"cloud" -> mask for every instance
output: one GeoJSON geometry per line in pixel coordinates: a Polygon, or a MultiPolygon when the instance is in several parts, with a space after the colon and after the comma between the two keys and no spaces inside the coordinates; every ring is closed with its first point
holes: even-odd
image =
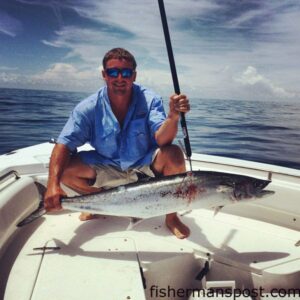
{"type": "MultiPolygon", "coordinates": [[[[251,97],[263,99],[290,97],[300,94],[298,81],[300,65],[298,54],[300,50],[299,28],[300,24],[300,4],[294,0],[288,2],[251,0],[247,1],[191,0],[165,0],[165,4],[181,90],[192,97],[223,98],[247,98],[251,97]]],[[[87,90],[99,86],[99,73],[95,70],[101,63],[103,55],[111,48],[120,46],[129,49],[136,57],[138,64],[138,82],[150,87],[162,94],[170,93],[173,89],[168,60],[157,1],[148,0],[144,1],[134,0],[121,1],[117,0],[104,1],[100,0],[67,0],[63,1],[51,0],[17,0],[23,4],[47,7],[52,10],[59,21],[59,29],[46,37],[39,37],[44,46],[48,46],[53,53],[63,53],[54,63],[34,76],[30,76],[33,84],[46,86],[51,84],[51,88],[75,87],[87,90]]]]}
{"type": "Polygon", "coordinates": [[[10,74],[6,72],[0,72],[0,83],[4,84],[8,84],[15,83],[18,81],[19,77],[17,74],[10,74]]]}
{"type": "Polygon", "coordinates": [[[100,77],[99,71],[97,68],[90,70],[81,70],[77,68],[73,65],[64,63],[57,63],[52,65],[45,71],[35,75],[28,77],[32,84],[42,86],[49,85],[57,89],[62,90],[75,90],[79,91],[83,89],[88,90],[94,90],[98,86],[99,86],[98,82],[100,77]]]}
{"type": "Polygon", "coordinates": [[[65,57],[65,59],[75,58],[80,59],[83,64],[87,67],[87,66],[91,67],[99,65],[105,52],[109,50],[107,45],[114,45],[116,46],[120,44],[120,37],[107,32],[98,31],[94,29],[90,29],[82,28],[74,26],[66,26],[60,30],[56,32],[56,37],[52,40],[42,40],[43,44],[53,47],[70,49],[68,53],[65,57]]]}
{"type": "Polygon", "coordinates": [[[257,95],[262,94],[265,98],[266,96],[280,98],[292,98],[298,95],[297,94],[289,91],[288,91],[282,87],[279,86],[274,83],[269,79],[258,73],[258,72],[255,67],[249,66],[248,66],[246,70],[243,72],[241,76],[235,78],[235,81],[242,84],[243,86],[250,87],[257,95]]]}
{"type": "Polygon", "coordinates": [[[97,68],[85,70],[80,69],[70,64],[62,63],[55,63],[44,71],[33,75],[25,75],[18,72],[13,72],[16,70],[3,70],[0,74],[0,86],[12,87],[17,86],[20,88],[51,89],[55,90],[72,91],[88,91],[92,92],[99,88],[101,84],[100,72],[97,68]]]}
{"type": "Polygon", "coordinates": [[[168,96],[172,91],[172,83],[171,74],[168,72],[154,68],[147,68],[137,72],[137,82],[142,84],[148,87],[153,89],[159,94],[164,96],[168,96]]]}
{"type": "MultiPolygon", "coordinates": [[[[101,63],[103,55],[111,48],[120,46],[129,49],[136,57],[138,64],[138,81],[143,84],[149,86],[154,89],[161,91],[163,87],[172,92],[172,82],[159,12],[158,3],[151,1],[146,6],[144,2],[133,0],[122,2],[113,0],[111,1],[89,1],[89,6],[83,6],[79,4],[74,4],[73,8],[81,16],[89,19],[99,24],[105,24],[102,29],[96,28],[90,28],[75,25],[62,27],[51,40],[43,40],[42,42],[47,46],[69,49],[69,53],[65,56],[65,60],[72,59],[80,59],[82,65],[86,68],[91,68],[101,63]]],[[[174,6],[172,1],[166,1],[166,8],[170,17],[168,19],[171,30],[177,27],[177,23],[186,18],[186,16],[195,17],[204,12],[217,6],[209,1],[196,1],[190,0],[183,5],[179,2],[174,6]]],[[[174,50],[180,50],[183,40],[187,50],[184,53],[177,56],[183,58],[176,62],[178,68],[187,70],[191,68],[197,59],[198,53],[191,53],[190,50],[194,48],[199,48],[196,39],[190,39],[186,32],[174,30],[171,34],[174,44],[173,43],[174,50]]],[[[194,83],[193,88],[196,88],[194,83]]]]}
{"type": "Polygon", "coordinates": [[[16,67],[12,67],[0,66],[0,71],[15,71],[19,69],[16,67]]]}
{"type": "Polygon", "coordinates": [[[18,20],[12,17],[8,14],[5,12],[0,10],[0,33],[2,33],[11,37],[14,37],[18,35],[22,30],[22,23],[18,20]]]}

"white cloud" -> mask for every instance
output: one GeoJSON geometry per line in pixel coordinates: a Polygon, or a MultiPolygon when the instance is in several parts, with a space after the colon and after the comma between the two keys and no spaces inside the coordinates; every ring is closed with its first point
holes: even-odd
{"type": "Polygon", "coordinates": [[[49,46],[55,47],[66,48],[70,50],[64,59],[75,58],[79,58],[82,62],[83,66],[88,67],[99,66],[100,62],[101,64],[102,57],[107,50],[109,50],[108,45],[120,45],[120,37],[104,31],[98,31],[94,29],[88,29],[72,26],[66,26],[58,32],[56,38],[50,41],[43,40],[42,42],[49,46]]]}
{"type": "Polygon", "coordinates": [[[243,86],[250,87],[255,94],[265,98],[268,97],[273,98],[271,97],[282,98],[292,98],[297,96],[297,94],[289,91],[277,85],[267,78],[257,72],[256,68],[252,67],[253,66],[248,66],[246,70],[242,74],[241,76],[235,78],[235,81],[242,84],[243,86]]]}
{"type": "Polygon", "coordinates": [[[137,72],[137,82],[142,84],[143,85],[153,89],[158,93],[164,96],[171,93],[172,93],[173,86],[172,88],[171,74],[169,73],[155,68],[151,69],[152,68],[148,68],[137,72]]]}
{"type": "Polygon", "coordinates": [[[9,84],[14,83],[18,81],[19,77],[17,74],[13,74],[5,72],[0,72],[0,83],[5,84],[9,84]]]}
{"type": "Polygon", "coordinates": [[[12,67],[0,66],[0,71],[15,71],[19,69],[16,67],[12,67]]]}
{"type": "Polygon", "coordinates": [[[37,85],[46,85],[54,86],[59,89],[72,90],[83,90],[81,89],[90,90],[94,90],[98,86],[99,86],[98,82],[100,78],[99,70],[97,68],[89,70],[81,70],[70,64],[62,63],[56,63],[51,66],[45,71],[41,73],[34,75],[29,78],[32,84],[37,85]]]}
{"type": "Polygon", "coordinates": [[[0,33],[2,33],[11,37],[14,37],[22,31],[22,23],[18,20],[14,18],[5,12],[0,10],[0,33]]]}
{"type": "Polygon", "coordinates": [[[57,42],[59,41],[50,42],[52,41],[42,40],[41,41],[42,43],[48,46],[59,48],[64,46],[63,45],[59,43],[57,42]]]}
{"type": "MultiPolygon", "coordinates": [[[[286,5],[284,9],[278,9],[285,4],[268,0],[262,4],[252,1],[248,1],[257,8],[248,9],[242,3],[229,15],[234,5],[230,2],[206,0],[199,1],[191,0],[165,0],[165,4],[181,90],[193,97],[248,99],[252,97],[261,99],[297,97],[300,93],[298,81],[300,65],[299,55],[300,47],[299,30],[300,26],[299,9],[296,1],[290,0],[291,6],[286,5]],[[257,19],[260,23],[256,25],[257,19]]],[[[111,48],[120,46],[128,49],[135,55],[138,63],[138,74],[137,81],[152,88],[162,94],[171,93],[173,89],[157,1],[149,0],[142,1],[136,0],[121,1],[117,0],[104,1],[90,0],[84,2],[77,0],[59,2],[55,0],[44,1],[40,0],[19,0],[23,3],[52,7],[61,27],[54,34],[52,39],[43,39],[42,43],[50,47],[66,49],[68,53],[57,63],[35,76],[31,76],[32,84],[50,84],[59,88],[74,87],[90,90],[101,86],[100,75],[96,69],[101,63],[104,53],[111,48]],[[75,10],[78,15],[85,18],[81,24],[74,19],[71,25],[62,19],[65,8],[75,10]],[[86,19],[92,21],[86,26],[86,19]]]]}
{"type": "Polygon", "coordinates": [[[99,71],[97,68],[89,70],[81,70],[70,64],[61,63],[57,63],[52,65],[46,70],[37,74],[33,75],[25,75],[11,71],[7,72],[0,72],[0,85],[8,87],[18,86],[20,88],[52,89],[54,90],[77,91],[82,91],[87,90],[91,92],[98,88],[100,84],[102,84],[99,71]]]}

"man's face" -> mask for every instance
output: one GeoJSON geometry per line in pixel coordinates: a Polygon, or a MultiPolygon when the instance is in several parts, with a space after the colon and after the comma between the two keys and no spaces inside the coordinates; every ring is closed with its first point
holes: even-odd
{"type": "Polygon", "coordinates": [[[126,78],[122,77],[122,73],[121,75],[120,71],[117,77],[112,77],[108,75],[106,71],[108,69],[114,68],[121,69],[129,69],[133,70],[133,66],[132,63],[125,60],[115,59],[109,59],[111,60],[107,60],[106,68],[107,69],[102,71],[102,76],[106,83],[108,88],[109,94],[113,96],[113,95],[118,96],[122,95],[127,96],[125,95],[130,95],[132,88],[134,80],[135,82],[136,76],[136,72],[134,71],[131,77],[126,78]]]}

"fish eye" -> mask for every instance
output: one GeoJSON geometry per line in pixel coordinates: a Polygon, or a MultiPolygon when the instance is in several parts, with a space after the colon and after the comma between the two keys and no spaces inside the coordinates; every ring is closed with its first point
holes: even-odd
{"type": "Polygon", "coordinates": [[[253,185],[256,189],[257,188],[261,187],[261,182],[257,180],[255,181],[254,181],[253,185]]]}

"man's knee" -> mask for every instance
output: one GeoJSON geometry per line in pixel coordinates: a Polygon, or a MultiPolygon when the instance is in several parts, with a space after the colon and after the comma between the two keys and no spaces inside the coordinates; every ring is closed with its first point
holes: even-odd
{"type": "Polygon", "coordinates": [[[61,180],[64,183],[69,183],[69,182],[74,180],[74,178],[91,179],[95,178],[96,176],[96,171],[88,165],[84,164],[79,157],[80,156],[74,156],[66,167],[62,175],[61,180]]]}
{"type": "Polygon", "coordinates": [[[160,148],[160,152],[161,151],[163,155],[165,160],[175,165],[179,166],[185,163],[184,156],[182,151],[179,146],[175,145],[172,144],[172,145],[165,146],[160,148]]]}

